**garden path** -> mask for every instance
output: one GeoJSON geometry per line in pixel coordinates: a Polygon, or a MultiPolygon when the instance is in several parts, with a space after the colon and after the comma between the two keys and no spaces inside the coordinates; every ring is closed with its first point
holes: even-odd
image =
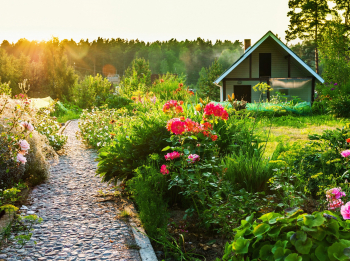
{"type": "Polygon", "coordinates": [[[51,166],[51,175],[46,183],[36,187],[32,192],[30,198],[33,204],[24,211],[28,214],[34,213],[44,219],[40,225],[35,225],[32,238],[22,249],[17,249],[12,246],[1,251],[0,258],[10,261],[15,260],[130,260],[136,261],[141,259],[138,250],[127,247],[135,244],[132,231],[126,222],[117,218],[117,208],[110,202],[96,202],[97,191],[101,189],[107,191],[108,185],[100,182],[100,178],[95,176],[97,164],[94,160],[97,156],[94,150],[88,150],[76,136],[78,129],[78,121],[72,121],[63,132],[69,137],[66,147],[67,155],[60,156],[57,164],[51,166]]]}

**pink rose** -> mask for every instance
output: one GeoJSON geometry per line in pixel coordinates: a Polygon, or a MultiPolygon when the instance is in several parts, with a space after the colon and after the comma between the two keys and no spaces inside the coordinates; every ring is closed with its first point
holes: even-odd
{"type": "Polygon", "coordinates": [[[336,188],[333,188],[327,191],[326,193],[326,197],[329,199],[339,199],[344,196],[345,196],[347,195],[343,192],[342,192],[340,187],[336,188]]]}
{"type": "Polygon", "coordinates": [[[341,207],[343,205],[343,201],[339,199],[334,199],[336,200],[331,200],[329,204],[328,209],[331,210],[341,207]]]}
{"type": "Polygon", "coordinates": [[[350,219],[350,202],[347,202],[345,205],[341,206],[341,211],[340,211],[342,216],[343,216],[344,219],[350,219]]]}
{"type": "Polygon", "coordinates": [[[21,162],[21,163],[25,164],[27,160],[26,159],[22,154],[18,153],[17,156],[17,162],[21,162]]]}
{"type": "Polygon", "coordinates": [[[24,150],[25,151],[30,149],[30,146],[26,140],[21,140],[20,139],[19,144],[21,148],[21,150],[24,150]]]}
{"type": "Polygon", "coordinates": [[[193,163],[200,160],[200,156],[196,154],[190,154],[188,157],[190,163],[193,163]]]}
{"type": "Polygon", "coordinates": [[[341,156],[345,158],[346,158],[350,156],[350,150],[344,150],[346,151],[341,152],[341,156]]]}
{"type": "Polygon", "coordinates": [[[33,125],[31,123],[27,122],[21,122],[20,124],[26,129],[29,131],[33,131],[34,129],[33,125]]]}

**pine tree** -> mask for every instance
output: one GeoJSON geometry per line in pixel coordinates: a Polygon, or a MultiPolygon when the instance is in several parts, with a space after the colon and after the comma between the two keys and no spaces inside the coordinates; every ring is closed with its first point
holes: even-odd
{"type": "Polygon", "coordinates": [[[332,13],[328,6],[327,0],[289,0],[289,6],[290,10],[287,15],[290,19],[290,25],[288,26],[288,30],[286,30],[286,40],[289,41],[298,38],[302,40],[313,40],[315,43],[315,63],[316,73],[319,73],[318,66],[318,46],[319,36],[323,29],[326,23],[326,15],[332,13]],[[297,12],[298,9],[301,12],[297,12]]]}
{"type": "Polygon", "coordinates": [[[212,100],[220,100],[220,91],[219,87],[212,83],[221,75],[222,71],[222,67],[220,63],[219,63],[217,59],[216,58],[210,67],[206,68],[202,68],[199,74],[199,79],[197,85],[199,89],[200,95],[204,97],[208,97],[212,100]]]}

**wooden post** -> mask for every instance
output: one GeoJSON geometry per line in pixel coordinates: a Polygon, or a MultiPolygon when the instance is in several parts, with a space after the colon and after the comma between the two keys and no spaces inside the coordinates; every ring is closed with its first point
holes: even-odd
{"type": "MultiPolygon", "coordinates": [[[[268,88],[267,93],[267,98],[270,103],[270,91],[268,88]]],[[[270,85],[270,81],[268,77],[267,80],[267,84],[270,85]]]]}
{"type": "Polygon", "coordinates": [[[314,101],[315,96],[314,98],[315,94],[315,77],[312,77],[312,89],[311,87],[312,91],[312,92],[311,96],[312,95],[311,99],[311,103],[315,102],[314,101]]]}
{"type": "Polygon", "coordinates": [[[250,56],[249,60],[250,58],[249,67],[249,78],[252,78],[252,54],[250,54],[249,58],[250,56]]]}
{"type": "Polygon", "coordinates": [[[223,101],[227,100],[226,99],[226,79],[223,79],[223,101]]]}

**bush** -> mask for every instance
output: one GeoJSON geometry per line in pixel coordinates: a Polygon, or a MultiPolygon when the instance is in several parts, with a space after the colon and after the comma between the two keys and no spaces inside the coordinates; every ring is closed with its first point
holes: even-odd
{"type": "Polygon", "coordinates": [[[340,117],[350,118],[350,95],[348,94],[343,94],[345,95],[341,95],[329,101],[329,103],[331,108],[330,112],[331,111],[335,116],[340,117]]]}
{"type": "Polygon", "coordinates": [[[168,217],[167,206],[167,200],[165,197],[167,190],[167,184],[163,175],[159,172],[160,166],[157,166],[154,162],[149,165],[144,165],[136,169],[134,173],[135,177],[128,182],[128,188],[132,195],[137,205],[139,215],[144,227],[147,231],[147,234],[152,237],[157,235],[157,228],[165,229],[167,224],[168,217]]]}
{"type": "Polygon", "coordinates": [[[164,126],[167,117],[159,111],[154,111],[149,114],[141,114],[137,120],[134,120],[130,128],[123,129],[121,132],[117,133],[110,145],[103,147],[100,151],[98,159],[99,163],[97,172],[101,175],[103,181],[117,181],[118,179],[129,178],[133,177],[133,170],[142,165],[149,155],[159,151],[166,146],[166,139],[170,137],[170,135],[164,126]]]}
{"type": "Polygon", "coordinates": [[[288,261],[315,260],[328,260],[332,261],[341,260],[348,260],[350,256],[349,252],[350,246],[350,222],[342,220],[339,216],[330,211],[318,212],[311,214],[307,214],[298,209],[290,209],[285,214],[271,213],[266,214],[254,221],[254,214],[241,221],[241,226],[234,230],[235,234],[233,243],[226,243],[225,252],[222,261],[267,260],[284,260],[288,261]]]}
{"type": "Polygon", "coordinates": [[[97,74],[95,77],[91,76],[87,76],[80,82],[76,82],[74,86],[71,91],[71,97],[72,101],[81,108],[89,108],[95,105],[99,105],[103,104],[103,102],[107,97],[110,92],[110,88],[111,84],[107,78],[103,78],[101,75],[97,74]]]}

